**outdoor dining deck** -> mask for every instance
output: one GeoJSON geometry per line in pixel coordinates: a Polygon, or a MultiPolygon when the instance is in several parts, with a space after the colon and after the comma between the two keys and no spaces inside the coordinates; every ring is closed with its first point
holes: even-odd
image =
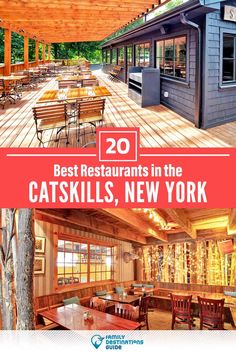
{"type": "MultiPolygon", "coordinates": [[[[176,113],[162,105],[148,108],[141,108],[134,102],[128,98],[127,87],[124,83],[110,80],[107,75],[98,70],[94,72],[99,80],[100,86],[106,86],[113,96],[106,98],[106,106],[104,118],[104,126],[123,127],[140,127],[141,135],[141,145],[144,147],[221,147],[236,146],[236,122],[230,123],[206,130],[200,130],[194,127],[192,123],[176,113]]],[[[0,110],[0,147],[39,147],[39,142],[36,136],[35,124],[32,113],[32,109],[38,100],[46,90],[54,89],[58,86],[55,78],[48,78],[46,82],[40,84],[34,90],[23,92],[22,99],[14,104],[8,104],[5,108],[0,110]]],[[[84,144],[83,137],[78,144],[73,126],[70,130],[69,147],[78,147],[84,144]]],[[[57,143],[52,142],[47,147],[62,147],[66,146],[62,139],[57,143]]],[[[94,134],[86,135],[86,142],[95,140],[94,134]]],[[[52,137],[55,132],[51,131],[52,137]]]]}

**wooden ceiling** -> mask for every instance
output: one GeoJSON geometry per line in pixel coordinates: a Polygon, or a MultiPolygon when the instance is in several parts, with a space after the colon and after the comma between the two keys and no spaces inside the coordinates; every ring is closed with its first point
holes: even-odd
{"type": "Polygon", "coordinates": [[[128,241],[140,245],[182,241],[190,241],[208,239],[225,239],[236,235],[236,209],[154,209],[166,226],[163,230],[163,222],[159,223],[150,218],[148,213],[143,210],[121,209],[36,209],[35,214],[36,219],[85,231],[93,232],[93,233],[128,241]]]}
{"type": "Polygon", "coordinates": [[[152,5],[161,5],[171,0],[80,0],[79,1],[73,0],[17,0],[0,0],[0,27],[10,28],[14,31],[27,35],[32,38],[35,37],[39,40],[47,43],[64,42],[98,41],[103,39],[112,33],[152,8],[152,5]]]}

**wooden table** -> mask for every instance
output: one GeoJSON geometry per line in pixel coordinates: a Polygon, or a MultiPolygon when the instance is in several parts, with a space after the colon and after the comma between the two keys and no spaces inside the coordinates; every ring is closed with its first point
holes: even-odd
{"type": "Polygon", "coordinates": [[[140,296],[133,295],[129,295],[125,296],[114,293],[115,294],[110,294],[99,296],[99,298],[104,300],[117,302],[121,303],[125,303],[130,304],[137,302],[138,300],[139,302],[140,296]]]}
{"type": "Polygon", "coordinates": [[[24,75],[20,76],[21,75],[17,76],[12,75],[8,76],[0,76],[0,80],[1,79],[8,82],[11,81],[19,81],[23,79],[23,78],[27,78],[27,76],[22,76],[24,75]]]}
{"type": "Polygon", "coordinates": [[[84,99],[95,98],[111,96],[112,95],[109,90],[105,87],[97,86],[89,88],[72,88],[68,90],[63,90],[63,92],[60,90],[53,90],[45,91],[44,93],[37,102],[38,103],[58,102],[59,101],[73,101],[79,99],[84,99]]]}
{"type": "Polygon", "coordinates": [[[140,324],[136,322],[128,320],[106,313],[75,304],[60,307],[45,311],[39,313],[40,316],[44,317],[66,329],[71,330],[97,330],[95,331],[104,330],[136,330],[140,328],[140,324]],[[93,317],[93,321],[84,320],[84,312],[89,311],[93,317]]]}
{"type": "Polygon", "coordinates": [[[74,76],[58,76],[56,79],[56,81],[65,81],[69,80],[74,81],[91,80],[97,79],[98,78],[94,75],[76,75],[74,76]]]}
{"type": "Polygon", "coordinates": [[[134,292],[134,295],[139,295],[141,296],[145,294],[146,295],[151,294],[149,295],[153,294],[154,290],[154,288],[145,288],[145,289],[143,292],[142,289],[139,289],[135,288],[137,289],[132,289],[130,290],[134,292]]]}

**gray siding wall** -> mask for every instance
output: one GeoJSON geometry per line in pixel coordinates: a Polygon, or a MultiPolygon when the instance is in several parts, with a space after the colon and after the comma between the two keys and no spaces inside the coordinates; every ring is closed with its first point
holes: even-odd
{"type": "MultiPolygon", "coordinates": [[[[191,121],[194,122],[195,98],[195,79],[196,57],[196,32],[188,27],[180,24],[175,27],[173,26],[167,35],[161,35],[160,30],[157,30],[145,35],[140,36],[128,41],[116,45],[117,48],[123,46],[134,45],[148,41],[151,43],[151,55],[150,66],[155,68],[155,50],[156,40],[182,35],[187,35],[187,53],[189,60],[187,60],[188,64],[187,71],[187,78],[185,83],[171,78],[161,77],[161,102],[191,121]],[[168,98],[164,98],[164,92],[168,92],[168,98]]],[[[104,64],[103,67],[104,72],[108,72],[114,66],[109,64],[104,64]]],[[[123,69],[120,76],[121,81],[125,81],[125,69],[123,69]]]]}
{"type": "MultiPolygon", "coordinates": [[[[222,45],[222,36],[223,32],[227,33],[227,31],[235,31],[236,35],[236,23],[232,22],[222,21],[220,11],[211,13],[206,16],[205,50],[204,65],[205,66],[203,80],[204,80],[203,91],[203,127],[206,128],[231,121],[236,120],[236,86],[224,87],[221,85],[222,45]]],[[[229,1],[225,4],[236,6],[236,1],[229,1]]]]}
{"type": "Polygon", "coordinates": [[[187,48],[188,46],[187,54],[189,58],[188,62],[187,73],[187,79],[186,83],[179,82],[165,78],[161,79],[161,102],[171,108],[185,117],[190,121],[194,122],[195,101],[195,80],[196,58],[196,43],[195,30],[188,31],[187,48]],[[164,92],[168,92],[169,96],[168,98],[164,98],[164,92]]]}

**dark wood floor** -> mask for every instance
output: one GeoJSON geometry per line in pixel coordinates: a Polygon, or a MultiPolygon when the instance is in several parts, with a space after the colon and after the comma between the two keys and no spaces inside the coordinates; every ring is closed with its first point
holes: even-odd
{"type": "MultiPolygon", "coordinates": [[[[122,127],[140,127],[141,135],[141,145],[144,147],[219,147],[236,146],[236,122],[231,123],[207,130],[199,130],[189,121],[162,105],[144,109],[135,104],[127,95],[127,87],[124,83],[110,81],[108,76],[97,70],[95,74],[99,77],[100,85],[106,85],[113,95],[106,99],[105,122],[105,126],[122,127]]],[[[22,99],[15,104],[9,105],[3,110],[0,107],[0,147],[38,147],[39,143],[36,137],[34,121],[32,115],[32,108],[45,90],[56,88],[57,84],[54,78],[44,83],[40,84],[38,88],[33,91],[24,92],[22,99]]],[[[91,140],[95,140],[94,135],[87,135],[85,140],[82,138],[78,145],[76,135],[76,129],[72,125],[70,131],[70,147],[77,147],[91,140]]],[[[65,140],[58,143],[51,143],[47,146],[54,147],[65,147],[65,140]]],[[[54,136],[56,132],[50,131],[48,136],[54,136]]]]}

